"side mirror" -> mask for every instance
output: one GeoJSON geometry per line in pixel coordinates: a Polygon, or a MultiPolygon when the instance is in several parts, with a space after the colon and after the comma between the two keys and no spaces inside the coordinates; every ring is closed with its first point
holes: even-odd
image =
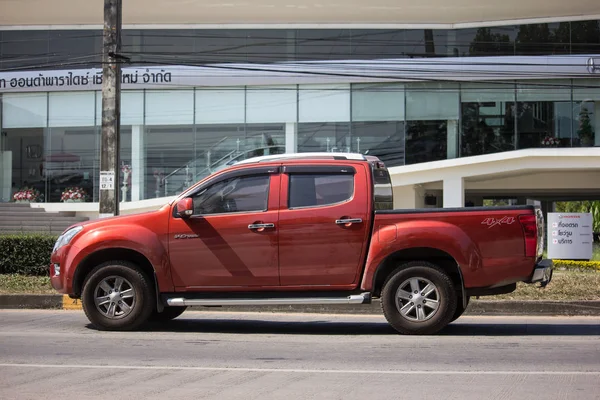
{"type": "Polygon", "coordinates": [[[193,213],[193,199],[191,198],[184,198],[177,203],[176,208],[177,214],[182,218],[186,218],[190,217],[193,213]]]}

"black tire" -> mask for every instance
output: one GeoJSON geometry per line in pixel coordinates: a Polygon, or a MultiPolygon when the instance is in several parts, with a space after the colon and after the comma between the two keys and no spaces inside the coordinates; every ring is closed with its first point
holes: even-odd
{"type": "Polygon", "coordinates": [[[134,330],[147,321],[155,308],[155,296],[151,281],[136,264],[126,261],[115,260],[103,263],[94,268],[86,278],[83,288],[82,297],[82,308],[90,321],[98,330],[113,330],[117,331],[134,330]],[[113,291],[109,292],[102,288],[102,284],[110,286],[113,281],[113,291]],[[96,306],[95,297],[104,298],[104,304],[96,306]],[[117,278],[123,280],[122,286],[116,290],[117,286],[117,278]],[[113,307],[112,318],[109,306],[113,307]],[[119,291],[120,298],[115,297],[119,291]],[[128,310],[124,309],[127,305],[128,310]]]}
{"type": "Polygon", "coordinates": [[[384,284],[381,296],[381,306],[384,314],[390,325],[400,333],[414,335],[428,335],[437,333],[449,324],[456,311],[457,303],[457,298],[454,284],[447,274],[439,267],[429,262],[421,261],[413,261],[402,265],[390,274],[384,284]],[[423,290],[427,281],[435,286],[436,291],[423,298],[419,292],[415,295],[410,281],[416,278],[418,282],[419,290],[423,290]],[[406,298],[410,295],[411,300],[398,298],[398,306],[396,302],[396,295],[401,287],[412,289],[403,293],[406,298]],[[418,314],[417,305],[412,302],[422,303],[422,314],[418,314]],[[406,316],[400,313],[400,307],[410,311],[406,316]],[[437,299],[437,309],[433,310],[432,305],[434,304],[437,299]],[[427,307],[423,301],[428,300],[427,307]],[[417,320],[422,316],[422,320],[417,320]]]}
{"type": "Polygon", "coordinates": [[[176,318],[182,314],[187,308],[186,306],[166,306],[163,311],[159,313],[157,310],[154,310],[150,317],[150,321],[157,323],[162,323],[170,321],[176,318]]]}
{"type": "Polygon", "coordinates": [[[457,307],[454,315],[450,322],[452,322],[458,319],[465,311],[470,301],[470,296],[466,296],[466,306],[463,307],[462,297],[459,297],[457,303],[457,307]]]}

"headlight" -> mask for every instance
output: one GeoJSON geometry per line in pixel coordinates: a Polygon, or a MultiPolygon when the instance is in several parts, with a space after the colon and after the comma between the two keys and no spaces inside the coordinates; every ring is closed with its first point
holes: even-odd
{"type": "Polygon", "coordinates": [[[68,244],[73,238],[73,237],[83,229],[83,226],[77,226],[71,229],[70,229],[64,233],[60,236],[59,237],[56,242],[53,249],[53,253],[55,252],[62,247],[68,244]]]}

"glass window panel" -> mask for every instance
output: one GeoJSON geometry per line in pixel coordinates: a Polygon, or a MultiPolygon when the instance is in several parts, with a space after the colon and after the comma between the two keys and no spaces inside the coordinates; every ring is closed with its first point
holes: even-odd
{"type": "Polygon", "coordinates": [[[351,148],[350,127],[349,123],[321,123],[298,123],[298,152],[349,152],[351,148]]]}
{"type": "Polygon", "coordinates": [[[0,201],[5,202],[13,201],[13,195],[21,189],[27,187],[36,189],[40,197],[33,199],[36,202],[43,202],[47,198],[46,193],[46,185],[44,175],[44,136],[46,129],[42,128],[9,128],[3,127],[2,132],[2,148],[0,152],[0,201]]]}
{"type": "Polygon", "coordinates": [[[0,64],[3,69],[22,67],[30,67],[42,65],[51,61],[51,55],[49,52],[49,37],[50,31],[46,30],[17,30],[15,31],[6,31],[0,32],[2,38],[1,43],[1,49],[0,64]]]}
{"type": "Polygon", "coordinates": [[[461,83],[460,87],[461,89],[461,102],[484,102],[515,101],[515,85],[512,83],[490,82],[486,83],[479,83],[470,82],[466,83],[461,83]]]}
{"type": "Polygon", "coordinates": [[[458,85],[453,83],[415,83],[406,85],[406,120],[439,120],[458,119],[459,107],[459,96],[458,85]]]}
{"type": "Polygon", "coordinates": [[[346,29],[299,29],[296,34],[296,59],[299,61],[322,60],[329,60],[348,59],[351,53],[350,30],[346,29]]]}
{"type": "Polygon", "coordinates": [[[2,96],[2,128],[16,128],[43,127],[47,126],[47,93],[29,93],[11,94],[7,93],[2,96]]]}
{"type": "Polygon", "coordinates": [[[147,90],[145,102],[145,125],[180,125],[193,124],[194,116],[193,108],[194,108],[193,90],[147,90]]]}
{"type": "Polygon", "coordinates": [[[570,54],[570,22],[562,22],[560,23],[548,23],[519,25],[516,29],[515,47],[516,51],[516,55],[536,55],[559,54],[570,54]]]}
{"type": "Polygon", "coordinates": [[[72,127],[95,126],[95,92],[91,91],[83,92],[63,92],[49,93],[49,127],[72,127]]]}
{"type": "Polygon", "coordinates": [[[404,121],[372,121],[370,122],[352,122],[352,151],[372,156],[375,156],[382,160],[388,167],[395,166],[404,165],[404,150],[405,146],[404,137],[404,121]]]}
{"type": "Polygon", "coordinates": [[[487,154],[515,149],[514,136],[514,128],[515,86],[511,84],[489,82],[491,83],[461,83],[461,147],[460,156],[467,156],[487,154]]]}
{"type": "Polygon", "coordinates": [[[577,79],[573,81],[573,100],[576,101],[590,101],[588,100],[600,101],[600,79],[577,79]]]}
{"type": "MultiPolygon", "coordinates": [[[[133,90],[128,90],[126,91],[122,91],[121,100],[121,125],[143,125],[144,111],[144,95],[143,91],[133,90]]],[[[102,92],[98,91],[96,94],[96,121],[97,125],[101,125],[102,117],[102,92]]]]}
{"type": "Polygon", "coordinates": [[[398,84],[356,84],[352,86],[352,121],[404,121],[404,85],[398,84]]]}
{"type": "MultiPolygon", "coordinates": [[[[43,165],[43,174],[47,182],[47,187],[46,197],[48,202],[60,202],[64,191],[68,188],[75,188],[85,194],[85,201],[92,201],[98,197],[98,190],[97,186],[99,165],[99,146],[100,128],[92,126],[68,126],[64,127],[52,127],[48,129],[47,145],[43,165]]],[[[93,92],[89,94],[93,97],[93,92]]]]}
{"type": "Polygon", "coordinates": [[[246,123],[274,123],[297,122],[297,86],[282,86],[280,87],[249,87],[246,96],[246,123]]]}
{"type": "Polygon", "coordinates": [[[571,102],[571,85],[569,80],[549,80],[533,83],[517,83],[517,105],[516,114],[517,118],[518,148],[545,147],[563,147],[572,145],[573,117],[574,112],[571,102]]]}
{"type": "Polygon", "coordinates": [[[145,198],[164,197],[181,193],[193,179],[187,174],[193,171],[186,171],[186,167],[192,164],[196,158],[193,144],[195,127],[190,125],[146,126],[144,139],[145,151],[145,162],[146,178],[144,184],[145,198]]]}
{"type": "Polygon", "coordinates": [[[491,56],[514,55],[514,49],[515,27],[511,25],[507,26],[472,28],[450,31],[449,47],[453,49],[454,56],[491,56]]]}
{"type": "Polygon", "coordinates": [[[543,81],[521,82],[517,84],[517,101],[570,101],[571,97],[571,82],[568,80],[547,80],[543,81]]]}
{"type": "Polygon", "coordinates": [[[350,120],[350,84],[344,84],[342,85],[301,85],[299,88],[299,122],[344,122],[350,120]]]}
{"type": "Polygon", "coordinates": [[[244,123],[245,117],[245,93],[244,88],[205,88],[196,90],[196,124],[227,123],[244,123]]]}
{"type": "Polygon", "coordinates": [[[354,175],[313,174],[305,174],[299,175],[291,174],[290,179],[289,202],[289,208],[308,207],[322,206],[344,202],[352,198],[354,191],[354,175]]]}
{"type": "Polygon", "coordinates": [[[408,47],[405,43],[405,30],[359,30],[353,29],[351,32],[352,54],[351,59],[373,59],[400,58],[405,56],[408,47]]]}
{"type": "Polygon", "coordinates": [[[590,21],[576,21],[570,22],[571,34],[570,41],[571,39],[571,54],[600,54],[600,20],[592,20],[590,21]]]}

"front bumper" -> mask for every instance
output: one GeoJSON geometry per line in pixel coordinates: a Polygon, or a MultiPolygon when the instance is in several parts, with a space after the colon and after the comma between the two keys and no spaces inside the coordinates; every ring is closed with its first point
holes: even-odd
{"type": "Polygon", "coordinates": [[[526,281],[526,283],[540,283],[540,287],[545,287],[551,281],[553,273],[553,261],[549,259],[545,259],[538,262],[535,266],[532,274],[529,280],[526,281]]]}

